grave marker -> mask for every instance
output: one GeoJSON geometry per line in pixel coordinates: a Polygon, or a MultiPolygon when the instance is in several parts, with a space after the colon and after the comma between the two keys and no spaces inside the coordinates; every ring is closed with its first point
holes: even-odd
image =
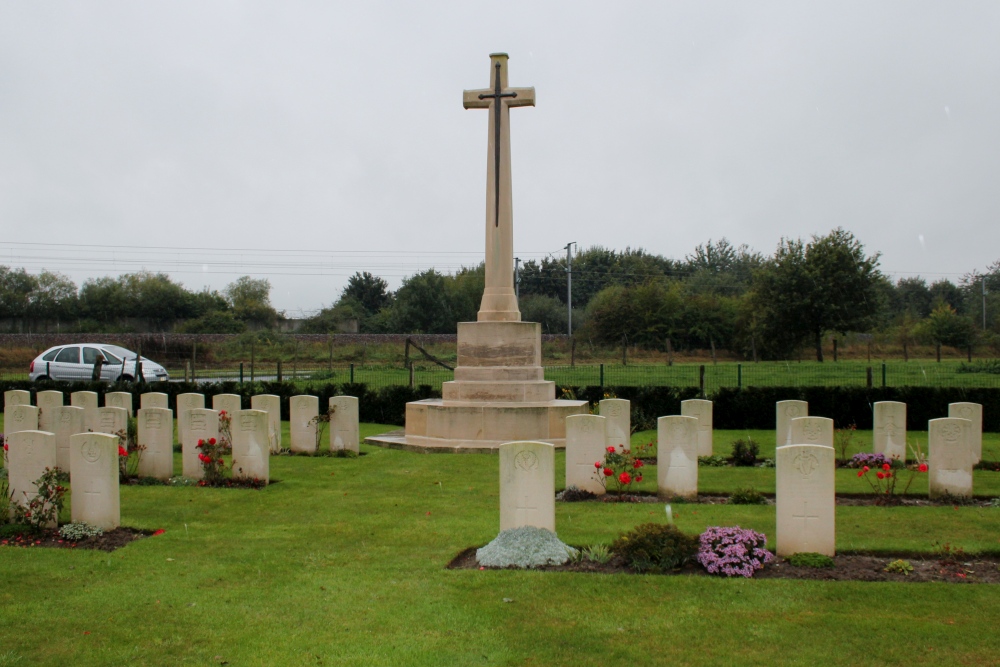
{"type": "Polygon", "coordinates": [[[166,408],[141,408],[138,412],[137,442],[141,446],[145,446],[145,450],[140,450],[137,472],[140,477],[152,477],[163,480],[169,480],[173,475],[173,412],[166,408]]]}
{"type": "Polygon", "coordinates": [[[779,447],[787,444],[791,444],[789,422],[795,418],[808,416],[808,403],[804,401],[794,400],[776,402],[776,446],[779,447]]]}
{"type": "Polygon", "coordinates": [[[681,400],[681,415],[698,418],[698,456],[713,456],[713,401],[699,399],[681,400]]]}
{"type": "MultiPolygon", "coordinates": [[[[108,531],[120,526],[120,500],[119,489],[118,438],[112,435],[100,433],[85,433],[71,436],[70,472],[72,488],[71,515],[73,522],[84,522],[108,531]]],[[[125,412],[124,408],[101,408],[121,411],[125,412]]]]}
{"type": "Polygon", "coordinates": [[[599,402],[599,415],[605,417],[606,439],[607,446],[617,447],[623,444],[626,451],[630,450],[631,427],[630,418],[630,401],[623,399],[604,399],[599,402]]]}
{"type": "Polygon", "coordinates": [[[834,448],[823,445],[793,444],[776,448],[776,552],[780,557],[802,552],[813,552],[831,556],[835,556],[835,497],[834,493],[835,453],[834,448]]]}
{"type": "Polygon", "coordinates": [[[79,407],[69,406],[61,406],[56,409],[54,438],[55,436],[57,463],[58,467],[68,473],[70,464],[70,440],[73,435],[86,432],[85,423],[85,410],[79,407]]]}
{"type": "Polygon", "coordinates": [[[971,440],[972,425],[969,420],[956,418],[941,418],[928,421],[928,433],[929,497],[936,498],[946,495],[965,497],[971,497],[973,493],[973,466],[975,462],[974,452],[971,440]]]}
{"type": "Polygon", "coordinates": [[[329,399],[329,406],[336,409],[331,415],[329,427],[330,433],[330,447],[332,451],[348,449],[359,453],[359,407],[358,398],[351,396],[336,396],[329,399]]]}
{"type": "Polygon", "coordinates": [[[54,433],[55,429],[56,415],[56,408],[64,406],[64,396],[62,391],[47,390],[36,393],[36,404],[39,409],[38,422],[38,430],[54,433]]]}
{"type": "Polygon", "coordinates": [[[789,425],[789,432],[790,444],[800,444],[819,445],[833,447],[834,443],[834,423],[832,419],[820,417],[798,417],[790,420],[789,425]]]}
{"type": "Polygon", "coordinates": [[[117,436],[119,433],[124,432],[127,436],[128,420],[128,413],[124,408],[118,407],[106,407],[97,409],[97,420],[95,432],[103,433],[117,436]]]}
{"type": "Polygon", "coordinates": [[[7,406],[22,405],[31,405],[31,396],[29,391],[23,390],[10,390],[4,392],[4,402],[5,410],[7,406]]]}
{"type": "Polygon", "coordinates": [[[691,416],[663,416],[657,420],[658,449],[657,470],[657,493],[662,498],[682,497],[687,498],[696,498],[698,493],[699,419],[691,416]]]}
{"type": "Polygon", "coordinates": [[[231,417],[238,411],[242,409],[242,400],[240,395],[232,394],[219,394],[212,397],[212,409],[218,412],[224,411],[231,417]]]}
{"type": "Polygon", "coordinates": [[[595,477],[603,467],[606,443],[605,417],[585,414],[583,415],[571,415],[566,418],[566,487],[575,486],[580,489],[600,495],[605,494],[605,489],[595,477]],[[602,467],[596,467],[594,462],[602,462],[602,467]]]}
{"type": "Polygon", "coordinates": [[[133,417],[133,397],[131,393],[127,392],[111,392],[104,395],[105,407],[112,407],[123,408],[126,410],[128,419],[133,417]]]}
{"type": "Polygon", "coordinates": [[[238,410],[232,418],[233,452],[232,472],[235,479],[258,479],[267,482],[269,478],[270,434],[269,414],[263,410],[238,410]]]}
{"type": "Polygon", "coordinates": [[[148,392],[140,395],[140,409],[151,408],[156,408],[169,409],[169,404],[168,395],[161,392],[148,392]]]}
{"type": "Polygon", "coordinates": [[[204,469],[197,455],[203,452],[197,446],[199,440],[207,441],[212,438],[218,439],[220,435],[219,426],[219,411],[197,408],[186,411],[185,429],[182,433],[181,441],[182,447],[182,473],[184,477],[195,479],[202,479],[204,475],[204,469]]]}
{"type": "Polygon", "coordinates": [[[895,458],[905,462],[907,455],[907,403],[890,401],[882,401],[874,403],[873,412],[873,452],[882,454],[888,458],[895,458]]]}
{"type": "Polygon", "coordinates": [[[500,531],[523,526],[534,526],[555,532],[554,473],[554,446],[548,443],[519,441],[501,444],[499,448],[500,476],[500,531]]]}
{"type": "Polygon", "coordinates": [[[982,405],[977,403],[965,402],[949,403],[948,418],[956,418],[965,419],[971,422],[970,439],[970,443],[975,464],[982,459],[982,405]]]}
{"type": "Polygon", "coordinates": [[[92,430],[96,430],[98,402],[98,396],[96,392],[88,391],[81,391],[77,392],[73,392],[70,397],[72,406],[84,409],[84,431],[92,430]]]}
{"type": "MultiPolygon", "coordinates": [[[[185,393],[177,395],[176,400],[176,407],[177,429],[179,438],[187,430],[187,411],[205,408],[205,398],[203,394],[199,393],[185,393]]],[[[183,439],[181,442],[183,451],[183,439]]]]}
{"type": "Polygon", "coordinates": [[[281,424],[280,397],[275,395],[264,394],[251,396],[251,409],[264,411],[268,413],[269,435],[270,449],[271,453],[276,453],[280,452],[282,447],[281,436],[281,424]]]}
{"type": "Polygon", "coordinates": [[[316,437],[318,427],[317,420],[319,413],[319,398],[311,395],[298,395],[290,398],[290,427],[291,451],[316,453],[318,448],[316,437]]]}

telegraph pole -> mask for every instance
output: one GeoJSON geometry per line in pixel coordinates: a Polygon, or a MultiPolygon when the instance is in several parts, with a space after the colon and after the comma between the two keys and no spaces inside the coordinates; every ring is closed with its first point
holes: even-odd
{"type": "Polygon", "coordinates": [[[515,257],[514,279],[515,291],[515,295],[519,300],[519,285],[520,281],[519,270],[520,258],[515,257]]]}
{"type": "Polygon", "coordinates": [[[982,292],[982,305],[983,309],[982,322],[983,330],[986,331],[986,291],[985,276],[983,276],[981,280],[982,292]]]}
{"type": "Polygon", "coordinates": [[[572,336],[572,246],[576,245],[576,242],[570,242],[565,247],[567,251],[567,298],[568,320],[568,334],[572,336]]]}

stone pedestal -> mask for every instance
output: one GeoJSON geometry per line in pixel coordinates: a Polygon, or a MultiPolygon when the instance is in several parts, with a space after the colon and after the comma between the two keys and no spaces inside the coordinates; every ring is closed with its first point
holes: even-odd
{"type": "Polygon", "coordinates": [[[405,433],[390,433],[368,438],[366,443],[389,447],[419,451],[450,451],[454,452],[497,451],[501,443],[513,441],[543,441],[561,448],[565,446],[565,418],[571,415],[589,413],[587,401],[555,400],[555,383],[544,380],[544,371],[541,365],[541,325],[537,323],[481,321],[458,323],[458,362],[454,381],[444,383],[441,398],[407,403],[405,433]]]}

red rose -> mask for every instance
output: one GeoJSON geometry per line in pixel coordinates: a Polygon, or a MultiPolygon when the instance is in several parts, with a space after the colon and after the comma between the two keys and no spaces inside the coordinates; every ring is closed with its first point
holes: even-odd
{"type": "Polygon", "coordinates": [[[867,466],[864,466],[863,468],[863,472],[867,472],[871,469],[867,466]]]}
{"type": "Polygon", "coordinates": [[[227,413],[225,410],[221,410],[223,411],[220,411],[220,417],[225,417],[227,413]]]}
{"type": "Polygon", "coordinates": [[[214,438],[210,438],[208,442],[209,442],[210,445],[215,445],[217,441],[216,442],[216,438],[212,437],[214,438]]]}
{"type": "Polygon", "coordinates": [[[637,482],[641,482],[643,478],[641,474],[640,474],[635,477],[635,481],[637,482]]]}
{"type": "Polygon", "coordinates": [[[877,474],[877,478],[881,480],[885,478],[885,474],[882,472],[878,472],[877,474]]]}
{"type": "Polygon", "coordinates": [[[882,467],[882,468],[884,471],[888,471],[891,469],[891,465],[888,463],[884,463],[882,467]]]}
{"type": "Polygon", "coordinates": [[[120,446],[119,445],[118,452],[118,453],[120,457],[124,457],[128,456],[128,452],[127,451],[124,447],[120,446]]]}
{"type": "Polygon", "coordinates": [[[643,461],[640,459],[636,459],[634,463],[634,468],[638,469],[639,468],[643,467],[644,465],[643,461]]]}
{"type": "Polygon", "coordinates": [[[605,450],[609,453],[615,453],[616,450],[614,446],[607,446],[605,450]]]}
{"type": "Polygon", "coordinates": [[[196,447],[199,448],[203,447],[204,443],[205,444],[203,439],[199,439],[197,444],[196,447]]]}
{"type": "Polygon", "coordinates": [[[621,484],[626,485],[630,484],[632,480],[631,475],[627,472],[623,472],[619,475],[618,480],[621,484]]]}
{"type": "Polygon", "coordinates": [[[603,470],[603,472],[604,476],[608,477],[613,476],[614,472],[611,468],[607,467],[606,466],[603,470]]]}
{"type": "Polygon", "coordinates": [[[594,463],[595,468],[599,469],[602,467],[602,463],[599,461],[594,463]]]}
{"type": "Polygon", "coordinates": [[[918,467],[919,472],[927,472],[929,466],[925,463],[921,463],[918,467]]]}
{"type": "Polygon", "coordinates": [[[4,451],[9,451],[9,445],[6,443],[4,443],[3,447],[4,451]]]}
{"type": "Polygon", "coordinates": [[[859,470],[857,474],[858,477],[862,477],[864,475],[864,471],[860,470],[859,470]]]}
{"type": "Polygon", "coordinates": [[[224,462],[225,461],[221,458],[219,458],[218,461],[219,464],[223,464],[224,462]]]}

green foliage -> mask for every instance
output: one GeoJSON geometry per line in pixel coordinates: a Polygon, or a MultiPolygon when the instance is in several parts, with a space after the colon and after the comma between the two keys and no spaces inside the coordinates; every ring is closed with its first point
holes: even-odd
{"type": "Polygon", "coordinates": [[[1000,359],[993,359],[991,360],[983,360],[970,363],[961,363],[956,370],[957,373],[977,373],[1000,374],[1000,359]]]}
{"type": "Polygon", "coordinates": [[[372,316],[387,306],[391,304],[393,297],[388,288],[388,284],[383,278],[375,276],[367,271],[356,273],[350,277],[340,296],[341,302],[353,302],[360,306],[365,316],[372,316]]]}
{"type": "Polygon", "coordinates": [[[738,467],[751,467],[756,464],[759,451],[759,444],[749,437],[736,439],[732,444],[732,459],[734,464],[738,467]]]}
{"type": "Polygon", "coordinates": [[[622,557],[635,572],[664,573],[680,567],[690,561],[698,551],[698,537],[686,535],[673,524],[646,523],[638,526],[629,532],[621,534],[611,545],[611,551],[622,557]]]}
{"type": "Polygon", "coordinates": [[[968,317],[959,315],[953,307],[945,303],[940,303],[918,327],[918,337],[932,343],[963,348],[972,344],[975,339],[976,333],[975,323],[968,317]]]}
{"type": "MultiPolygon", "coordinates": [[[[535,322],[541,323],[543,333],[550,334],[557,334],[566,333],[568,326],[568,315],[565,303],[554,297],[538,294],[523,296],[519,299],[519,306],[522,316],[522,321],[535,322]]],[[[574,313],[574,328],[578,330],[583,323],[578,321],[574,313]]]]}
{"type": "Polygon", "coordinates": [[[698,465],[706,467],[726,467],[730,465],[729,460],[720,455],[713,455],[709,456],[698,456],[698,465]]]}
{"type": "Polygon", "coordinates": [[[731,494],[729,498],[729,504],[738,505],[767,505],[767,498],[752,487],[738,489],[731,494]]]}
{"type": "Polygon", "coordinates": [[[243,276],[226,286],[225,295],[236,319],[262,326],[274,326],[278,317],[278,313],[272,306],[270,300],[271,283],[266,279],[255,279],[248,276],[243,276]]]}
{"type": "Polygon", "coordinates": [[[245,322],[238,320],[231,311],[213,311],[201,317],[188,320],[176,328],[178,333],[205,334],[240,334],[246,330],[245,322]]]}
{"type": "Polygon", "coordinates": [[[910,574],[914,568],[908,560],[898,559],[888,563],[884,569],[885,572],[892,573],[902,574],[905,576],[910,574]]]}
{"type": "Polygon", "coordinates": [[[64,505],[66,489],[62,484],[65,477],[58,468],[46,468],[41,477],[31,483],[38,491],[32,498],[11,498],[10,522],[14,524],[27,525],[35,529],[40,529],[58,522],[59,515],[64,505]]]}
{"type": "Polygon", "coordinates": [[[831,557],[821,554],[813,552],[800,552],[788,556],[786,560],[792,565],[798,567],[821,568],[831,568],[835,565],[834,561],[831,557]]]}
{"type": "Polygon", "coordinates": [[[103,530],[99,527],[90,525],[85,522],[73,522],[65,525],[59,528],[59,534],[62,539],[72,541],[77,541],[89,538],[103,535],[103,530]]]}
{"type": "Polygon", "coordinates": [[[609,545],[603,544],[597,544],[586,547],[581,550],[581,555],[585,560],[601,564],[607,564],[611,559],[613,554],[609,545]]]}

